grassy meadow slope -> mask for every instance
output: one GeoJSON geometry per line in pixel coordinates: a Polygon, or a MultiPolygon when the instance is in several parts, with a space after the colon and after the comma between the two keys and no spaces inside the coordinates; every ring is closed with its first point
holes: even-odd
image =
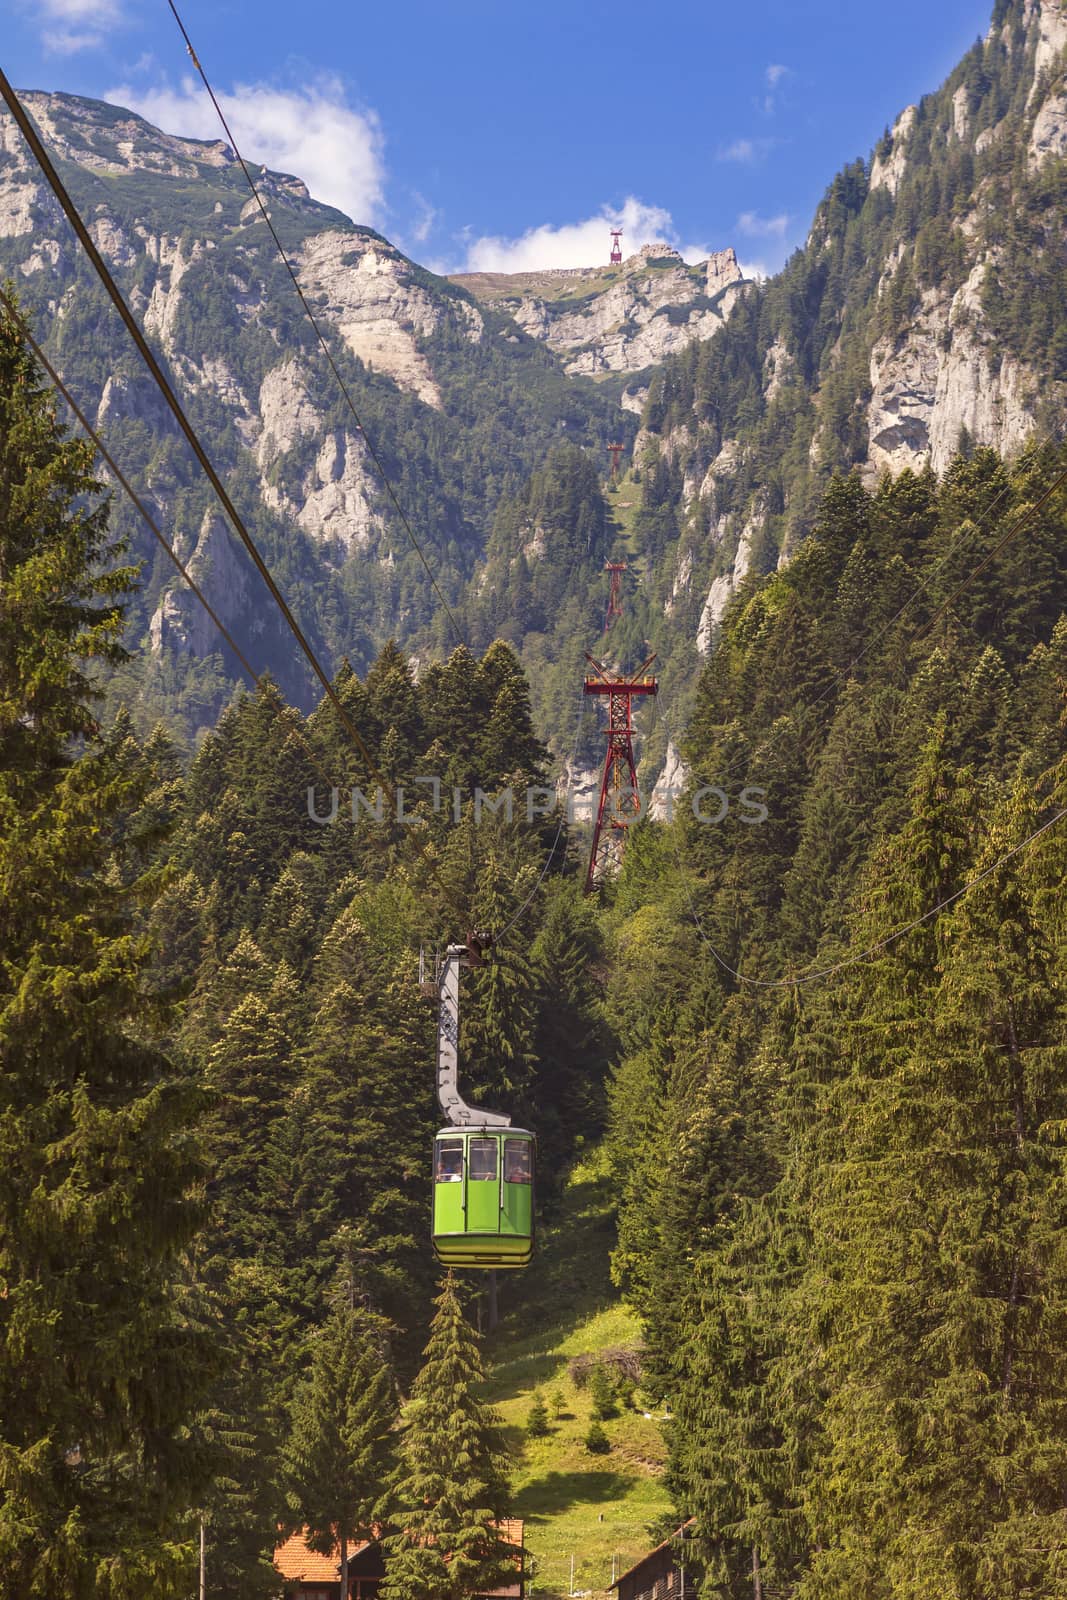
{"type": "Polygon", "coordinates": [[[574,1357],[637,1344],[641,1334],[635,1317],[619,1300],[609,1278],[608,1258],[614,1235],[610,1185],[605,1166],[595,1154],[574,1168],[557,1216],[541,1237],[535,1263],[506,1289],[508,1307],[495,1334],[487,1342],[488,1394],[503,1418],[512,1455],[516,1514],[525,1519],[527,1548],[534,1561],[531,1595],[559,1600],[570,1593],[571,1559],[573,1555],[575,1592],[606,1596],[615,1555],[620,1573],[649,1547],[648,1526],[671,1509],[661,1478],[666,1451],[659,1422],[646,1413],[639,1390],[632,1408],[620,1406],[618,1415],[603,1422],[612,1448],[607,1454],[592,1455],[583,1444],[593,1413],[588,1386],[578,1387],[567,1370],[574,1357]],[[536,1389],[548,1403],[550,1434],[543,1438],[528,1438],[525,1425],[536,1389]],[[563,1396],[558,1416],[552,1397],[563,1396]]]}

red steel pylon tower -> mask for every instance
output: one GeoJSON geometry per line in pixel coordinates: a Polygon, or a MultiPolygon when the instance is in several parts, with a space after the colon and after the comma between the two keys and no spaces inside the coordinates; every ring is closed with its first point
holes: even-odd
{"type": "Polygon", "coordinates": [[[608,632],[615,620],[623,614],[623,608],[621,586],[621,576],[628,568],[628,562],[606,562],[604,570],[611,574],[609,597],[604,632],[608,632]]]}
{"type": "Polygon", "coordinates": [[[611,229],[612,247],[610,255],[610,261],[613,265],[621,263],[623,258],[622,254],[621,245],[622,229],[611,229]]]}
{"type": "Polygon", "coordinates": [[[632,702],[635,697],[654,696],[658,689],[656,677],[644,675],[656,656],[650,656],[636,673],[626,679],[611,675],[604,665],[586,652],[586,658],[596,674],[584,680],[584,694],[606,696],[609,708],[606,755],[585,889],[586,894],[594,889],[608,859],[621,863],[627,828],[643,814],[633,750],[632,702]]]}
{"type": "Polygon", "coordinates": [[[612,458],[611,475],[611,480],[612,484],[616,484],[618,480],[619,466],[619,458],[626,447],[624,443],[608,443],[606,447],[612,458]]]}

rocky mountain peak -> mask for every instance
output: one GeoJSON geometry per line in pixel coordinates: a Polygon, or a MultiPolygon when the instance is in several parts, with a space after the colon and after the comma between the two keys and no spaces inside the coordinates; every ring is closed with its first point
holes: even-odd
{"type": "Polygon", "coordinates": [[[452,281],[467,289],[478,301],[508,312],[526,332],[559,353],[567,372],[594,376],[610,372],[639,372],[696,341],[713,337],[725,324],[747,284],[732,246],[714,253],[703,262],[687,263],[669,243],[647,242],[620,264],[516,273],[480,273],[456,275],[452,281]]]}

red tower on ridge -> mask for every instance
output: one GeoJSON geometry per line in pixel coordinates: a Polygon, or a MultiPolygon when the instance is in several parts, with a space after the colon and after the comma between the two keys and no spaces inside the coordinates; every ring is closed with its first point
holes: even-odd
{"type": "Polygon", "coordinates": [[[610,256],[610,264],[620,264],[623,258],[622,254],[621,245],[622,229],[611,229],[612,245],[610,256]]]}
{"type": "Polygon", "coordinates": [[[619,458],[626,447],[624,443],[608,443],[606,447],[612,458],[611,477],[612,484],[616,484],[618,480],[619,464],[619,458]]]}
{"type": "Polygon", "coordinates": [[[620,617],[623,613],[623,608],[621,586],[621,574],[628,569],[628,562],[606,562],[604,570],[611,574],[609,598],[604,631],[608,632],[616,618],[620,617]]]}
{"type": "Polygon", "coordinates": [[[606,755],[585,889],[587,894],[593,890],[608,860],[613,858],[617,866],[621,862],[628,827],[643,815],[632,742],[632,700],[636,697],[655,696],[658,689],[657,679],[643,675],[655,659],[653,654],[629,679],[612,676],[604,665],[587,653],[586,658],[597,675],[584,679],[584,694],[607,697],[609,708],[606,755]]]}

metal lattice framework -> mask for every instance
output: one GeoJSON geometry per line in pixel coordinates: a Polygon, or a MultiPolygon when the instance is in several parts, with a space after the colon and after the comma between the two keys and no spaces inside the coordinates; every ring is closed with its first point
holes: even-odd
{"type": "Polygon", "coordinates": [[[621,584],[621,576],[628,568],[628,562],[606,562],[604,570],[611,574],[609,597],[605,623],[605,632],[609,631],[614,621],[623,614],[623,608],[621,584]]]}
{"type": "Polygon", "coordinates": [[[622,229],[615,230],[611,230],[612,241],[612,247],[609,261],[613,264],[619,264],[623,260],[621,245],[622,229]]]}
{"type": "Polygon", "coordinates": [[[658,685],[656,678],[646,674],[656,655],[650,656],[634,674],[628,677],[615,676],[600,662],[586,652],[586,658],[596,674],[584,679],[584,694],[607,698],[609,714],[606,754],[585,888],[587,894],[592,891],[611,860],[617,866],[621,863],[627,829],[643,814],[633,749],[632,703],[634,699],[657,695],[658,685]]]}

